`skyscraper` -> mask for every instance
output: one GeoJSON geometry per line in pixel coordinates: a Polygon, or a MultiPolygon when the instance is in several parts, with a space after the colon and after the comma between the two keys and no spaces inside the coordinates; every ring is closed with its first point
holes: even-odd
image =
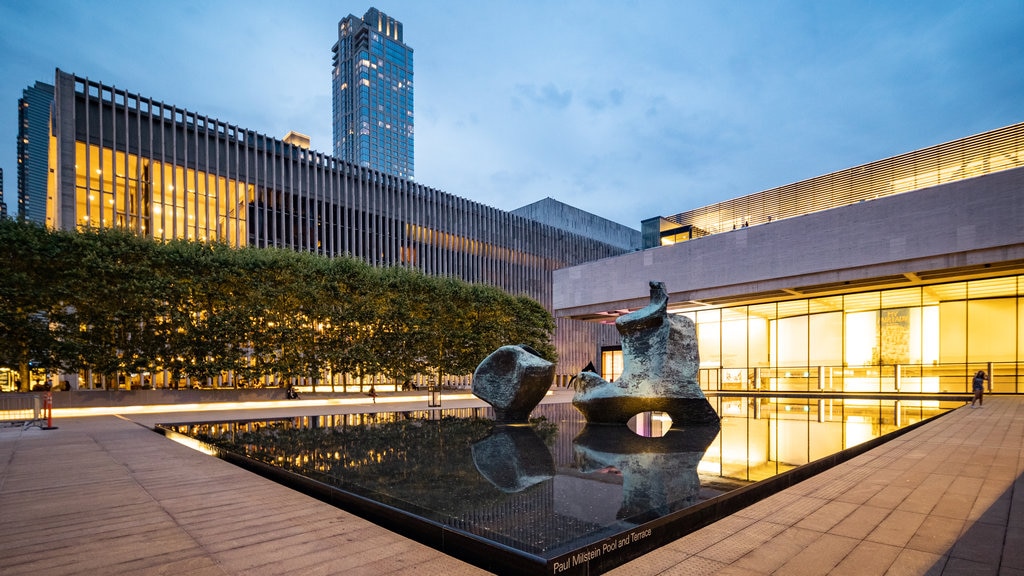
{"type": "Polygon", "coordinates": [[[414,175],[413,66],[413,50],[403,42],[403,25],[375,8],[370,8],[361,19],[351,14],[339,22],[339,40],[333,47],[333,121],[334,155],[341,159],[403,178],[412,179],[414,175]]]}
{"type": "Polygon", "coordinates": [[[27,87],[18,103],[18,114],[19,118],[17,147],[18,153],[17,180],[18,218],[42,224],[53,225],[52,221],[47,219],[48,154],[50,142],[49,131],[50,107],[54,97],[54,86],[41,82],[36,82],[34,86],[27,87]]]}
{"type": "Polygon", "coordinates": [[[7,208],[5,200],[4,202],[3,189],[3,170],[4,169],[0,168],[0,218],[7,217],[7,208]]]}

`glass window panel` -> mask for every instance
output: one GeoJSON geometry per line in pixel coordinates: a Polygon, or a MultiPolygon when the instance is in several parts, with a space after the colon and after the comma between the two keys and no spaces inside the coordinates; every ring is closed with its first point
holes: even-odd
{"type": "Polygon", "coordinates": [[[80,142],[76,142],[75,147],[76,156],[75,159],[76,185],[80,187],[86,187],[88,184],[87,177],[88,177],[86,164],[87,162],[87,149],[84,143],[80,142]]]}
{"type": "Polygon", "coordinates": [[[155,185],[155,189],[159,191],[160,203],[160,211],[156,213],[159,224],[159,236],[164,239],[170,239],[173,234],[173,229],[172,220],[174,212],[174,208],[173,199],[174,195],[172,174],[168,166],[163,163],[155,163],[154,170],[155,176],[160,180],[155,185]]]}
{"type": "Polygon", "coordinates": [[[748,340],[747,333],[748,321],[742,309],[727,309],[723,311],[722,334],[722,361],[723,367],[730,367],[743,368],[748,366],[747,349],[748,340]]]}
{"type": "Polygon", "coordinates": [[[882,365],[907,364],[911,358],[910,345],[911,319],[911,310],[918,310],[905,307],[899,308],[887,308],[880,311],[879,318],[879,339],[880,347],[879,360],[882,365]]]}
{"type": "Polygon", "coordinates": [[[90,226],[101,226],[101,195],[100,188],[101,182],[100,177],[102,173],[99,147],[93,146],[89,146],[87,166],[87,170],[89,174],[89,193],[88,197],[89,205],[89,210],[88,214],[90,226]]]}
{"type": "Polygon", "coordinates": [[[776,321],[777,325],[777,337],[778,367],[806,367],[808,363],[808,317],[805,315],[780,319],[776,321]]]}
{"type": "Polygon", "coordinates": [[[88,182],[86,170],[87,155],[87,150],[84,144],[80,142],[76,142],[75,148],[76,154],[75,162],[76,180],[76,210],[75,219],[76,225],[82,226],[87,224],[88,212],[88,195],[87,188],[88,182]]]}
{"type": "Polygon", "coordinates": [[[161,239],[163,227],[162,219],[163,215],[163,205],[161,200],[162,186],[162,176],[157,162],[147,162],[144,166],[149,175],[149,180],[150,184],[148,194],[148,198],[151,202],[149,209],[149,214],[152,219],[153,234],[154,238],[161,239]]]}
{"type": "Polygon", "coordinates": [[[122,224],[119,222],[115,223],[114,214],[115,195],[114,182],[114,172],[113,168],[114,160],[114,155],[112,149],[102,148],[101,188],[103,192],[101,199],[102,217],[101,226],[105,227],[122,224]]]}
{"type": "Polygon", "coordinates": [[[939,362],[940,339],[939,317],[940,319],[939,306],[927,306],[921,308],[921,327],[919,334],[921,341],[921,364],[930,365],[935,364],[939,362]]]}
{"type": "Polygon", "coordinates": [[[939,306],[939,360],[940,364],[953,363],[962,363],[966,361],[967,306],[964,300],[948,302],[942,302],[939,306]]]}
{"type": "Polygon", "coordinates": [[[1017,298],[1017,357],[1016,361],[1020,362],[1024,361],[1024,298],[1017,298]]]}
{"type": "Polygon", "coordinates": [[[769,367],[771,359],[771,341],[769,334],[771,320],[775,318],[775,304],[761,304],[748,307],[748,349],[749,367],[769,367]]]}
{"type": "Polygon", "coordinates": [[[621,375],[623,369],[622,354],[621,350],[604,350],[601,355],[601,377],[610,382],[617,380],[621,375]]]}
{"type": "Polygon", "coordinates": [[[174,203],[174,208],[172,222],[173,237],[182,238],[185,236],[185,216],[186,212],[185,187],[185,173],[183,168],[179,166],[172,166],[174,173],[173,193],[174,203]]]}
{"type": "Polygon", "coordinates": [[[847,366],[866,366],[878,364],[878,312],[874,310],[847,313],[845,320],[845,361],[847,366]]]}
{"type": "Polygon", "coordinates": [[[809,366],[842,366],[843,360],[843,352],[842,348],[843,340],[843,316],[841,312],[831,312],[833,313],[814,314],[809,317],[809,366]]]}
{"type": "Polygon", "coordinates": [[[194,171],[190,171],[190,182],[194,182],[194,197],[193,201],[196,208],[195,213],[196,238],[203,242],[206,238],[206,227],[208,211],[207,200],[207,179],[205,173],[194,171]]]}
{"type": "Polygon", "coordinates": [[[701,368],[713,368],[721,366],[721,335],[720,310],[699,310],[696,315],[697,319],[696,324],[700,362],[701,368]]]}
{"type": "Polygon", "coordinates": [[[1010,319],[1016,316],[1016,298],[989,298],[981,300],[969,300],[967,310],[968,339],[967,337],[968,362],[1016,362],[1016,327],[1010,319]]]}

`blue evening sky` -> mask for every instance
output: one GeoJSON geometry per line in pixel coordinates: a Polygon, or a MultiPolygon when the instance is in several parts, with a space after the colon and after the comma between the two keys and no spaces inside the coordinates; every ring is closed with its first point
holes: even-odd
{"type": "Polygon", "coordinates": [[[16,103],[24,88],[38,80],[51,83],[57,68],[279,138],[291,129],[311,136],[314,150],[331,152],[331,53],[340,19],[374,6],[405,24],[405,42],[415,50],[415,174],[418,182],[503,209],[513,209],[548,196],[637,229],[644,218],[671,214],[1019,122],[1024,120],[1024,0],[894,1],[482,0],[272,1],[261,0],[99,1],[0,0],[0,161],[8,210],[16,211],[16,103]]]}

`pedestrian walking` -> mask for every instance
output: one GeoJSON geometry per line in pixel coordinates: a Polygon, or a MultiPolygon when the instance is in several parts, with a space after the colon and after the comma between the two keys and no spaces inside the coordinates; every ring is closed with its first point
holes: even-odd
{"type": "Polygon", "coordinates": [[[979,408],[983,407],[983,395],[985,387],[985,383],[989,378],[984,370],[979,370],[974,376],[972,380],[972,389],[974,396],[971,403],[971,408],[975,408],[975,403],[977,403],[979,408]]]}

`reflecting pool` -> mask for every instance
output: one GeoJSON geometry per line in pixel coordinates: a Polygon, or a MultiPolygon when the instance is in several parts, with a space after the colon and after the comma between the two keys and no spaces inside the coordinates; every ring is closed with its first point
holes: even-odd
{"type": "Polygon", "coordinates": [[[275,419],[160,425],[169,437],[188,437],[220,456],[493,572],[513,574],[576,574],[601,572],[630,560],[781,489],[771,484],[785,478],[785,486],[863,451],[885,434],[896,433],[957,406],[960,402],[855,399],[846,397],[778,398],[754,396],[710,397],[722,419],[720,426],[674,428],[662,413],[639,415],[629,426],[589,426],[572,404],[542,404],[533,411],[529,425],[496,425],[490,408],[476,408],[309,416],[275,419]]]}

